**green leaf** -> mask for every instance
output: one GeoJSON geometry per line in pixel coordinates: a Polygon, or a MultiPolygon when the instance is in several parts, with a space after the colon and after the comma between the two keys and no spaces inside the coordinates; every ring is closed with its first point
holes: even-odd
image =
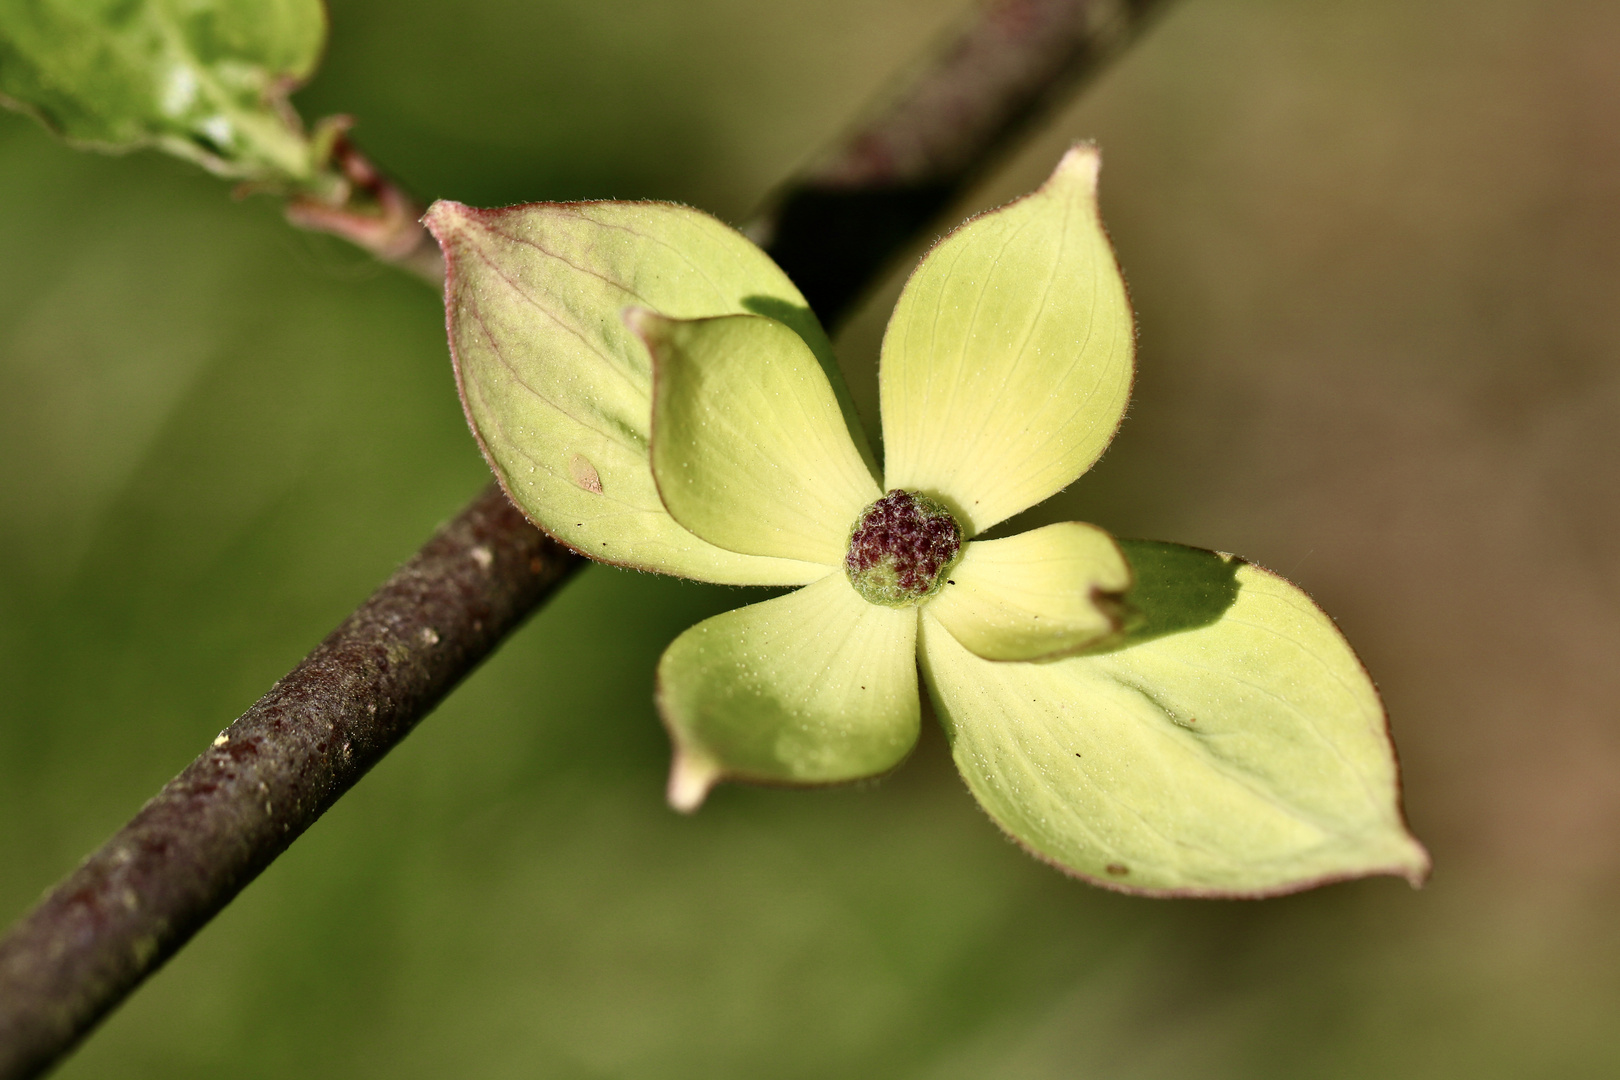
{"type": "Polygon", "coordinates": [[[1094,644],[1123,628],[1124,605],[1119,600],[1131,583],[1131,570],[1111,536],[1095,526],[1068,521],[999,540],[969,542],[942,592],[926,608],[965,648],[988,660],[1021,661],[1060,656],[1094,644]]]}
{"type": "Polygon", "coordinates": [[[285,96],[312,74],[324,44],[326,20],[320,0],[0,0],[0,98],[38,117],[50,129],[76,143],[116,152],[155,145],[224,176],[259,181],[300,181],[310,179],[317,163],[285,96]]]}
{"type": "Polygon", "coordinates": [[[1111,652],[1042,663],[994,663],[970,654],[925,611],[921,628],[923,668],[949,736],[956,762],[976,797],[1002,828],[1037,855],[1076,875],[1121,890],[1166,895],[1266,895],[1293,891],[1334,879],[1396,873],[1418,884],[1428,871],[1428,855],[1406,830],[1400,811],[1397,770],[1379,697],[1357,659],[1330,620],[1295,585],[1232,557],[1140,541],[1123,544],[1139,575],[1132,598],[1168,592],[1168,602],[1143,606],[1160,613],[1160,630],[1179,621],[1190,625],[1111,652]],[[1190,589],[1155,572],[1202,562],[1190,589]],[[1208,619],[1223,579],[1236,586],[1225,609],[1208,619]]]}
{"type": "Polygon", "coordinates": [[[842,385],[827,339],[795,287],[764,253],[731,228],[696,210],[660,203],[536,204],[497,210],[479,210],[439,201],[425,218],[447,259],[446,303],[452,352],[464,407],[488,461],[514,502],[547,533],[592,558],[641,569],[730,584],[789,584],[816,580],[825,567],[728,551],[698,538],[669,516],[654,483],[650,466],[651,366],[647,348],[621,317],[630,306],[685,320],[760,311],[790,326],[815,353],[836,392],[842,385]]]}
{"type": "Polygon", "coordinates": [[[966,223],[935,246],[908,279],[883,340],[880,380],[886,463],[885,487],[923,491],[953,507],[970,536],[1052,495],[1088,469],[1113,437],[1128,400],[1132,374],[1133,324],[1124,286],[1098,215],[1096,193],[1098,158],[1094,147],[1072,148],[1039,191],[966,223]]]}
{"type": "Polygon", "coordinates": [[[863,508],[881,495],[874,477],[857,453],[832,390],[810,350],[791,329],[766,317],[745,315],[686,321],[665,319],[640,309],[632,309],[630,323],[646,342],[653,359],[652,469],[662,500],[676,521],[703,539],[734,552],[802,560],[833,567],[842,563],[852,525],[863,508]]]}
{"type": "Polygon", "coordinates": [[[676,746],[668,797],[677,810],[694,810],[717,779],[726,778],[790,784],[827,784],[874,776],[896,767],[914,745],[918,732],[920,707],[915,660],[916,612],[873,605],[860,598],[839,569],[793,593],[716,616],[688,629],[665,651],[658,668],[658,705],[676,746]]]}

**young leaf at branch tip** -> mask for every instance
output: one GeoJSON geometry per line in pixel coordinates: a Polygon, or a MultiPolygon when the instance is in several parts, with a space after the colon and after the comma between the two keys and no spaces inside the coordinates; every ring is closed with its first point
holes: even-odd
{"type": "Polygon", "coordinates": [[[744,238],[693,210],[656,204],[584,204],[477,211],[441,202],[427,220],[447,254],[450,336],[468,419],[507,490],[541,526],[594,558],[715,581],[805,587],[704,621],[679,636],[658,663],[657,704],[675,747],[668,800],[690,813],[720,779],[819,785],[878,775],[900,763],[916,739],[919,661],[963,778],[995,822],[1038,857],[1107,887],[1152,895],[1262,896],[1367,873],[1424,877],[1428,856],[1403,826],[1393,751],[1377,691],[1332,623],[1297,587],[1229,556],[1147,541],[1117,542],[1100,528],[1070,521],[993,542],[971,537],[1075,481],[1102,453],[1121,421],[1132,381],[1134,330],[1122,280],[1097,214],[1097,151],[1075,146],[1038,192],[967,222],[932,248],[907,281],[884,341],[879,386],[889,455],[880,487],[820,332],[791,283],[744,238]]]}
{"type": "Polygon", "coordinates": [[[195,162],[222,176],[261,183],[299,185],[312,181],[322,164],[286,98],[313,73],[324,44],[327,18],[320,0],[134,0],[124,3],[77,0],[0,0],[0,100],[37,117],[50,129],[73,143],[115,152],[153,146],[195,162]]]}

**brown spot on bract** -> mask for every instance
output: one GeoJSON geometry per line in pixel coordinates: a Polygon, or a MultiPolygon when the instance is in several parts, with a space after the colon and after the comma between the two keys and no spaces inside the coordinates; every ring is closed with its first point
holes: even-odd
{"type": "Polygon", "coordinates": [[[581,489],[595,494],[602,494],[603,488],[599,475],[594,465],[582,455],[576,453],[572,455],[569,461],[569,475],[573,482],[581,489]]]}
{"type": "Polygon", "coordinates": [[[1104,868],[1109,875],[1116,876],[1123,876],[1129,873],[1128,867],[1123,864],[1117,863],[1110,863],[1104,868]]]}

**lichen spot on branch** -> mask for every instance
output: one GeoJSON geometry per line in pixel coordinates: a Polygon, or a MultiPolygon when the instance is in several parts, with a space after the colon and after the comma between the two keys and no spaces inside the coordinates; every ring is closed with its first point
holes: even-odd
{"type": "Polygon", "coordinates": [[[962,550],[961,526],[945,507],[920,493],[894,489],[861,511],[851,530],[845,560],[845,570],[856,592],[871,603],[891,607],[905,607],[918,604],[939,592],[962,550]]]}

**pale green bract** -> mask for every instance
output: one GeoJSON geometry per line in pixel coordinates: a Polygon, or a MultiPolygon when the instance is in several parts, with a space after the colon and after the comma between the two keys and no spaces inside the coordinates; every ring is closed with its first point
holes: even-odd
{"type": "Polygon", "coordinates": [[[308,182],[318,167],[318,153],[304,135],[285,98],[315,70],[325,40],[326,20],[321,0],[0,0],[0,99],[38,117],[50,129],[76,143],[113,151],[157,146],[227,177],[260,182],[308,182]]]}
{"type": "Polygon", "coordinates": [[[704,621],[678,637],[659,661],[657,703],[675,746],[668,797],[679,810],[694,810],[719,779],[818,785],[878,775],[900,764],[916,740],[920,714],[918,661],[962,775],[990,816],[1025,848],[1066,871],[1114,889],[1158,895],[1266,896],[1346,877],[1388,873],[1422,881],[1429,857],[1404,826],[1386,717],[1373,685],[1333,623],[1296,586],[1233,557],[1176,545],[1114,540],[1097,527],[1071,521],[988,542],[973,536],[1072,483],[1105,450],[1125,411],[1133,370],[1133,316],[1096,208],[1097,152],[1075,147],[1039,191],[959,227],[926,255],[905,286],[884,341],[879,383],[887,454],[881,484],[821,329],[788,279],[740,234],[693,210],[661,204],[542,204],[488,212],[440,202],[427,217],[446,254],[449,336],[468,419],[505,490],[547,533],[595,559],[707,581],[805,587],[704,621]],[[942,540],[902,514],[882,545],[945,544],[914,592],[858,593],[851,578],[877,508],[905,504],[907,492],[955,519],[961,538],[942,540]]]}
{"type": "Polygon", "coordinates": [[[463,405],[486,456],[509,495],[546,533],[599,561],[727,584],[806,584],[825,574],[824,566],[791,558],[758,558],[710,543],[677,524],[659,496],[649,464],[652,367],[646,347],[621,317],[632,306],[686,319],[757,311],[791,328],[820,362],[838,396],[847,427],[858,430],[828,341],[798,290],[767,256],[737,232],[690,208],[654,203],[545,204],[484,211],[441,200],[424,219],[445,252],[450,339],[463,405]]]}

